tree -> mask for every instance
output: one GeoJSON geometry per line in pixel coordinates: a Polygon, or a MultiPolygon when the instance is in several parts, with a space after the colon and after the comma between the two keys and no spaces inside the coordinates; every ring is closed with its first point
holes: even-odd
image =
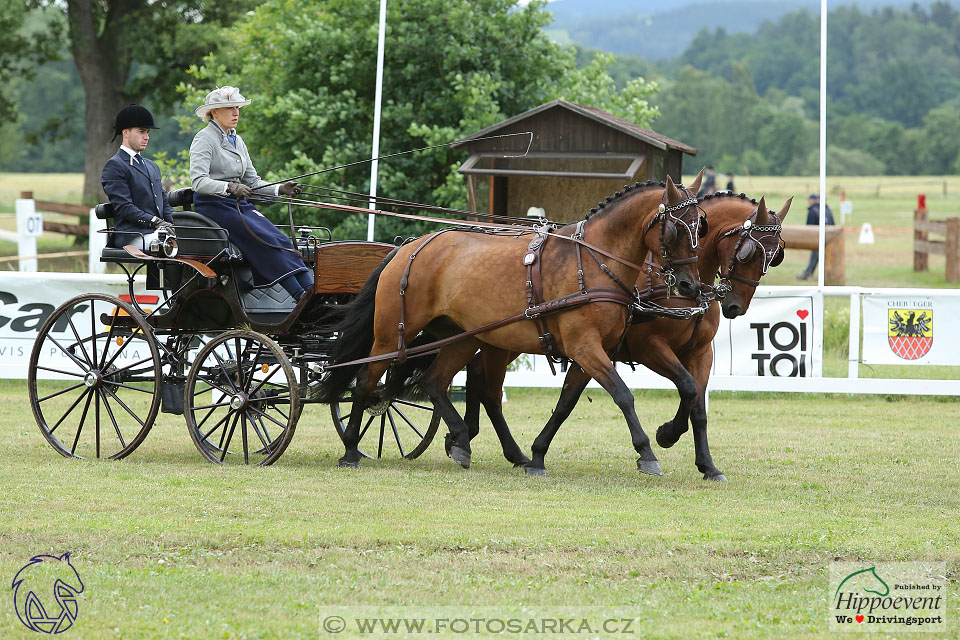
{"type": "MultiPolygon", "coordinates": [[[[183,77],[183,69],[216,48],[222,40],[222,27],[227,26],[256,4],[256,0],[171,0],[163,2],[144,0],[29,0],[29,5],[36,9],[55,9],[65,14],[70,51],[84,87],[86,145],[84,161],[84,199],[91,202],[101,199],[100,172],[105,161],[115,151],[116,142],[111,142],[115,113],[128,103],[138,103],[149,97],[157,104],[169,106],[176,98],[175,86],[183,77]]],[[[38,37],[57,44],[60,38],[49,32],[38,37]]],[[[52,20],[50,30],[58,23],[52,20]]]]}
{"type": "MultiPolygon", "coordinates": [[[[551,42],[541,30],[550,19],[542,0],[518,8],[516,0],[390,0],[388,7],[380,149],[383,154],[446,143],[558,97],[585,101],[647,126],[656,112],[646,100],[655,86],[638,79],[619,92],[605,69],[611,58],[601,56],[586,69],[577,70],[573,50],[551,42]]],[[[336,0],[295,3],[288,0],[268,0],[233,30],[229,48],[192,69],[193,84],[180,87],[187,103],[194,104],[215,85],[235,84],[254,102],[241,112],[240,129],[259,171],[276,179],[369,158],[373,120],[377,40],[377,3],[336,0]]],[[[467,205],[463,178],[455,172],[464,155],[446,148],[392,158],[379,164],[378,192],[394,198],[459,207],[467,205]]],[[[370,167],[365,164],[310,178],[315,185],[366,193],[370,167]]],[[[304,211],[300,219],[336,228],[337,238],[364,235],[365,215],[318,214],[312,219],[304,211]]],[[[377,236],[384,239],[421,230],[417,227],[386,219],[377,222],[377,236]]],[[[184,124],[194,131],[201,127],[196,117],[185,117],[184,124]]],[[[353,203],[366,207],[366,198],[359,197],[353,203]]]]}

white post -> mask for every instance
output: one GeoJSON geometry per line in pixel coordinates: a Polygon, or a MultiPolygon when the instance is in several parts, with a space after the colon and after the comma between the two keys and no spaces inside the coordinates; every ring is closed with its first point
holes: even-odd
{"type": "MultiPolygon", "coordinates": [[[[42,235],[42,215],[36,212],[34,199],[16,199],[15,206],[17,223],[18,245],[18,256],[37,256],[36,237],[42,235]]],[[[19,260],[19,270],[23,272],[38,272],[38,261],[36,257],[31,257],[19,260]]]]}
{"type": "MultiPolygon", "coordinates": [[[[372,210],[376,209],[378,162],[380,142],[380,128],[385,38],[386,12],[387,0],[380,0],[376,84],[375,97],[373,139],[371,157],[370,192],[369,208],[372,210]]],[[[367,241],[374,241],[375,214],[371,213],[368,216],[367,241]]]]}
{"type": "Polygon", "coordinates": [[[856,292],[851,292],[849,312],[850,318],[848,352],[848,378],[854,379],[858,378],[859,374],[860,342],[860,330],[861,298],[859,288],[856,292]]]}
{"type": "Polygon", "coordinates": [[[98,218],[95,213],[95,209],[91,208],[89,214],[89,241],[88,272],[94,274],[104,274],[106,269],[106,264],[100,261],[100,256],[107,243],[108,238],[108,234],[98,232],[106,228],[106,221],[98,218]]]}
{"type": "Polygon", "coordinates": [[[818,246],[819,255],[818,274],[818,288],[822,289],[824,285],[825,265],[825,231],[826,183],[826,134],[827,62],[827,0],[821,0],[820,41],[820,89],[819,120],[819,202],[820,212],[818,246]]]}

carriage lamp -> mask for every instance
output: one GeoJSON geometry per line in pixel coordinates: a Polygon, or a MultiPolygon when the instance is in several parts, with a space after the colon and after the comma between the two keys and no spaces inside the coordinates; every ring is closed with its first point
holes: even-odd
{"type": "Polygon", "coordinates": [[[159,231],[156,239],[150,243],[150,252],[156,255],[162,255],[168,258],[173,258],[177,256],[179,250],[177,240],[174,234],[163,231],[159,231]]]}

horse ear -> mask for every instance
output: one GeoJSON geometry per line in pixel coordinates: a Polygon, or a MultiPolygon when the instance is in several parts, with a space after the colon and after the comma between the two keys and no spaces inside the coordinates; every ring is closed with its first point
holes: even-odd
{"type": "Polygon", "coordinates": [[[693,182],[689,187],[690,191],[695,193],[699,191],[703,176],[704,172],[704,168],[702,168],[693,182]]]}
{"type": "Polygon", "coordinates": [[[781,210],[776,214],[781,224],[783,223],[792,203],[793,197],[790,197],[785,203],[781,210]]]}
{"type": "Polygon", "coordinates": [[[667,202],[672,205],[678,203],[682,198],[680,193],[670,175],[668,173],[666,180],[666,186],[665,188],[667,196],[667,202]]]}
{"type": "Polygon", "coordinates": [[[765,197],[761,197],[761,198],[757,206],[756,224],[761,225],[765,225],[769,224],[769,217],[767,207],[765,203],[765,197]]]}

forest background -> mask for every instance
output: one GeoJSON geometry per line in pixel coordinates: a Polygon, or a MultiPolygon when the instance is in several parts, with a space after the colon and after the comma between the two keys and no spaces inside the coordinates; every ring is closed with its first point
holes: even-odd
{"type": "MultiPolygon", "coordinates": [[[[763,175],[814,175],[818,167],[819,33],[818,3],[805,0],[676,3],[667,11],[646,0],[562,0],[518,6],[516,0],[480,0],[474,3],[390,1],[382,152],[387,153],[449,141],[556,97],[594,104],[700,149],[694,164],[714,164],[720,173],[763,175]]],[[[183,180],[183,155],[200,123],[190,112],[213,84],[237,83],[255,102],[246,112],[243,133],[263,175],[282,177],[368,156],[375,51],[376,3],[339,0],[304,3],[244,0],[244,13],[211,40],[222,44],[181,71],[179,81],[143,91],[143,101],[157,113],[160,133],[152,138],[150,150],[174,179],[183,180]]],[[[901,3],[830,1],[828,59],[828,172],[833,175],[945,175],[960,171],[960,11],[949,2],[901,3]]],[[[17,115],[0,126],[0,170],[7,172],[77,172],[84,167],[84,91],[69,51],[65,47],[58,60],[28,63],[9,86],[17,115]]],[[[381,192],[391,196],[455,206],[465,203],[454,169],[462,159],[451,152],[436,152],[381,166],[381,192]]],[[[67,16],[54,4],[36,2],[24,19],[21,34],[39,33],[67,16]]],[[[331,185],[364,192],[366,169],[330,175],[331,185]]],[[[131,78],[149,77],[149,62],[134,61],[131,78]]]]}

